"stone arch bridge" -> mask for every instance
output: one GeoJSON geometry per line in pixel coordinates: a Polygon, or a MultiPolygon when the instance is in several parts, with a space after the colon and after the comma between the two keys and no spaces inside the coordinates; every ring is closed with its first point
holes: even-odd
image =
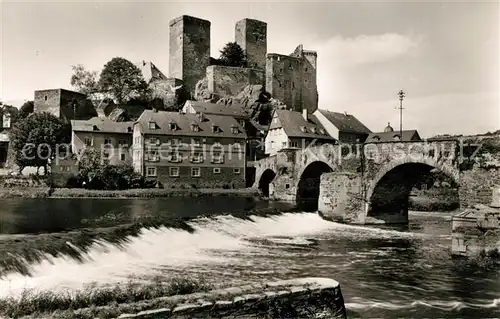
{"type": "Polygon", "coordinates": [[[274,155],[255,162],[255,182],[253,186],[261,189],[264,194],[272,199],[299,202],[304,199],[313,199],[320,214],[329,219],[350,223],[370,224],[375,223],[408,223],[408,200],[411,190],[426,174],[435,169],[447,175],[459,190],[461,207],[467,207],[476,204],[490,204],[492,185],[500,183],[499,169],[463,168],[463,149],[461,143],[456,140],[444,141],[393,142],[350,145],[340,145],[326,144],[298,150],[283,150],[274,155]]]}

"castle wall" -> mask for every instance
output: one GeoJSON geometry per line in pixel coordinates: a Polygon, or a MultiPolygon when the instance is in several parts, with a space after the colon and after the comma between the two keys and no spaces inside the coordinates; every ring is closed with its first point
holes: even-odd
{"type": "Polygon", "coordinates": [[[48,112],[59,118],[68,124],[70,119],[80,119],[85,120],[97,115],[97,113],[90,100],[87,100],[86,95],[80,93],[62,89],[50,89],[46,90],[37,90],[34,94],[34,112],[40,113],[43,112],[48,112]],[[73,110],[73,101],[77,102],[76,106],[73,110]]]}
{"type": "Polygon", "coordinates": [[[258,69],[243,68],[237,67],[215,66],[209,66],[206,71],[208,83],[208,90],[212,93],[216,94],[221,97],[238,95],[247,85],[251,85],[258,84],[263,85],[265,80],[265,71],[258,69]]]}
{"type": "Polygon", "coordinates": [[[189,95],[194,94],[196,83],[205,76],[210,60],[210,21],[205,20],[189,16],[184,15],[170,21],[169,75],[170,77],[179,79],[183,81],[185,90],[189,95]]]}
{"type": "Polygon", "coordinates": [[[302,78],[302,59],[291,56],[276,54],[268,54],[266,61],[266,90],[271,93],[272,97],[281,101],[290,109],[301,112],[302,108],[302,91],[301,86],[302,78]]]}
{"type": "Polygon", "coordinates": [[[267,40],[267,24],[261,21],[250,19],[244,19],[237,22],[235,26],[235,42],[240,45],[247,57],[248,67],[264,70],[266,66],[267,40]]]}
{"type": "Polygon", "coordinates": [[[48,90],[36,90],[34,93],[34,112],[37,113],[48,112],[59,118],[60,116],[60,99],[61,91],[58,89],[50,89],[48,90]]]}

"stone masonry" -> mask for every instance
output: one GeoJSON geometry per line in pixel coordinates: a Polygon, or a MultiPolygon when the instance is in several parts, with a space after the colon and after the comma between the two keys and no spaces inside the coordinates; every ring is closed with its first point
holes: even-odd
{"type": "Polygon", "coordinates": [[[500,182],[500,167],[476,167],[467,170],[461,167],[460,152],[457,141],[420,141],[418,142],[396,142],[350,145],[330,145],[314,146],[300,150],[288,150],[280,152],[276,155],[255,162],[256,174],[254,187],[258,187],[265,172],[270,171],[276,174],[269,186],[269,196],[276,200],[296,201],[300,180],[308,178],[304,173],[308,167],[315,166],[322,171],[321,180],[317,182],[320,189],[319,210],[324,217],[345,222],[366,224],[377,223],[407,223],[408,197],[412,187],[419,177],[433,169],[443,172],[459,187],[461,207],[469,207],[475,204],[488,204],[491,200],[491,188],[500,182]]]}
{"type": "Polygon", "coordinates": [[[237,22],[235,26],[235,41],[243,50],[247,57],[248,67],[263,70],[265,70],[266,66],[267,42],[267,24],[264,22],[252,19],[244,19],[237,22]]]}
{"type": "Polygon", "coordinates": [[[264,71],[260,69],[242,68],[236,67],[216,66],[215,65],[207,67],[207,72],[208,90],[213,94],[219,97],[236,96],[245,89],[246,85],[253,85],[262,84],[264,81],[264,71]]]}
{"type": "Polygon", "coordinates": [[[209,65],[210,61],[210,21],[205,20],[185,15],[183,15],[170,21],[169,64],[169,77],[179,79],[183,81],[185,91],[189,93],[194,93],[197,81],[205,77],[206,69],[209,65]]]}

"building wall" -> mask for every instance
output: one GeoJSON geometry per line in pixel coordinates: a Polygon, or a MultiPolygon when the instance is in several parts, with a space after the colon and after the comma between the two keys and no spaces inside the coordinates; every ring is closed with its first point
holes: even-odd
{"type": "Polygon", "coordinates": [[[82,120],[87,120],[98,115],[90,100],[87,99],[86,95],[80,93],[62,89],[50,89],[48,90],[37,90],[34,94],[34,112],[40,113],[43,112],[48,112],[59,118],[68,124],[71,119],[82,120]],[[73,106],[74,102],[76,102],[75,108],[73,106]]]}
{"type": "Polygon", "coordinates": [[[288,147],[288,137],[285,132],[282,128],[275,128],[277,129],[272,129],[268,130],[265,140],[265,154],[273,155],[275,154],[280,150],[284,148],[288,147]]]}
{"type": "Polygon", "coordinates": [[[78,132],[72,131],[72,151],[74,154],[78,154],[86,148],[85,140],[88,139],[93,143],[90,147],[100,151],[106,151],[109,155],[109,164],[113,165],[128,164],[132,164],[132,134],[102,133],[104,132],[78,132]],[[110,139],[111,143],[106,146],[104,145],[105,139],[110,139]],[[124,142],[124,146],[119,146],[120,142],[124,142]]]}
{"type": "Polygon", "coordinates": [[[144,137],[141,130],[141,126],[139,124],[135,124],[134,126],[132,142],[133,142],[132,147],[132,159],[133,163],[134,171],[140,174],[143,174],[143,162],[144,156],[143,149],[144,141],[144,137]]]}
{"type": "Polygon", "coordinates": [[[205,137],[175,136],[167,135],[152,135],[148,134],[143,136],[144,140],[142,157],[143,165],[142,171],[144,176],[148,179],[161,182],[167,188],[171,185],[182,185],[187,186],[196,185],[196,187],[212,187],[216,188],[226,186],[245,187],[246,148],[245,139],[205,137]],[[223,154],[224,158],[223,163],[215,163],[211,160],[214,152],[219,152],[223,154]],[[199,164],[191,161],[192,153],[200,153],[203,159],[199,164]],[[191,167],[196,167],[200,168],[201,176],[197,177],[191,176],[191,167]],[[179,168],[179,176],[170,176],[170,167],[179,168]],[[179,159],[176,163],[169,158],[171,152],[177,152],[179,159]],[[155,176],[150,176],[148,168],[156,170],[155,176]],[[172,141],[177,140],[178,147],[173,146],[172,141]],[[220,173],[214,172],[214,169],[220,169],[220,173]],[[200,145],[195,145],[195,140],[200,145]],[[240,170],[236,173],[234,169],[240,170]]]}
{"type": "Polygon", "coordinates": [[[302,62],[300,58],[285,55],[275,54],[268,54],[266,62],[266,90],[270,93],[272,97],[281,101],[290,109],[296,111],[302,112],[301,88],[302,74],[302,62]]]}
{"type": "Polygon", "coordinates": [[[34,112],[37,113],[48,112],[59,118],[61,113],[60,112],[60,105],[61,91],[58,89],[51,89],[47,90],[36,90],[34,93],[34,112]]]}
{"type": "Polygon", "coordinates": [[[194,94],[196,83],[205,76],[210,59],[210,29],[211,23],[205,20],[185,15],[174,19],[170,23],[169,73],[169,77],[177,78],[182,80],[184,84],[184,88],[188,94],[194,94]]]}
{"type": "Polygon", "coordinates": [[[255,84],[264,85],[265,79],[265,71],[257,69],[233,67],[219,66],[213,66],[209,66],[206,71],[208,84],[208,89],[210,92],[222,97],[227,96],[235,96],[242,92],[246,86],[255,84]]]}
{"type": "Polygon", "coordinates": [[[235,42],[238,43],[245,53],[247,57],[248,67],[264,70],[266,66],[267,40],[267,24],[261,21],[250,19],[244,19],[237,22],[235,26],[235,42]]]}

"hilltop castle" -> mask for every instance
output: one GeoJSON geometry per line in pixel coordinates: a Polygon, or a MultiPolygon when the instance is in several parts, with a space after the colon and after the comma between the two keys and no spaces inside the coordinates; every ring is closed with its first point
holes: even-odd
{"type": "Polygon", "coordinates": [[[190,16],[184,15],[170,21],[169,76],[170,80],[176,79],[183,84],[183,89],[186,95],[192,97],[200,81],[204,80],[210,93],[220,97],[237,96],[247,85],[262,85],[271,96],[285,104],[288,109],[298,111],[305,109],[311,114],[318,108],[318,96],[316,80],[316,68],[317,52],[306,50],[300,45],[289,55],[267,53],[267,23],[251,19],[244,19],[237,22],[235,26],[235,42],[239,44],[247,56],[248,64],[246,68],[211,65],[210,48],[210,21],[190,16]]]}

